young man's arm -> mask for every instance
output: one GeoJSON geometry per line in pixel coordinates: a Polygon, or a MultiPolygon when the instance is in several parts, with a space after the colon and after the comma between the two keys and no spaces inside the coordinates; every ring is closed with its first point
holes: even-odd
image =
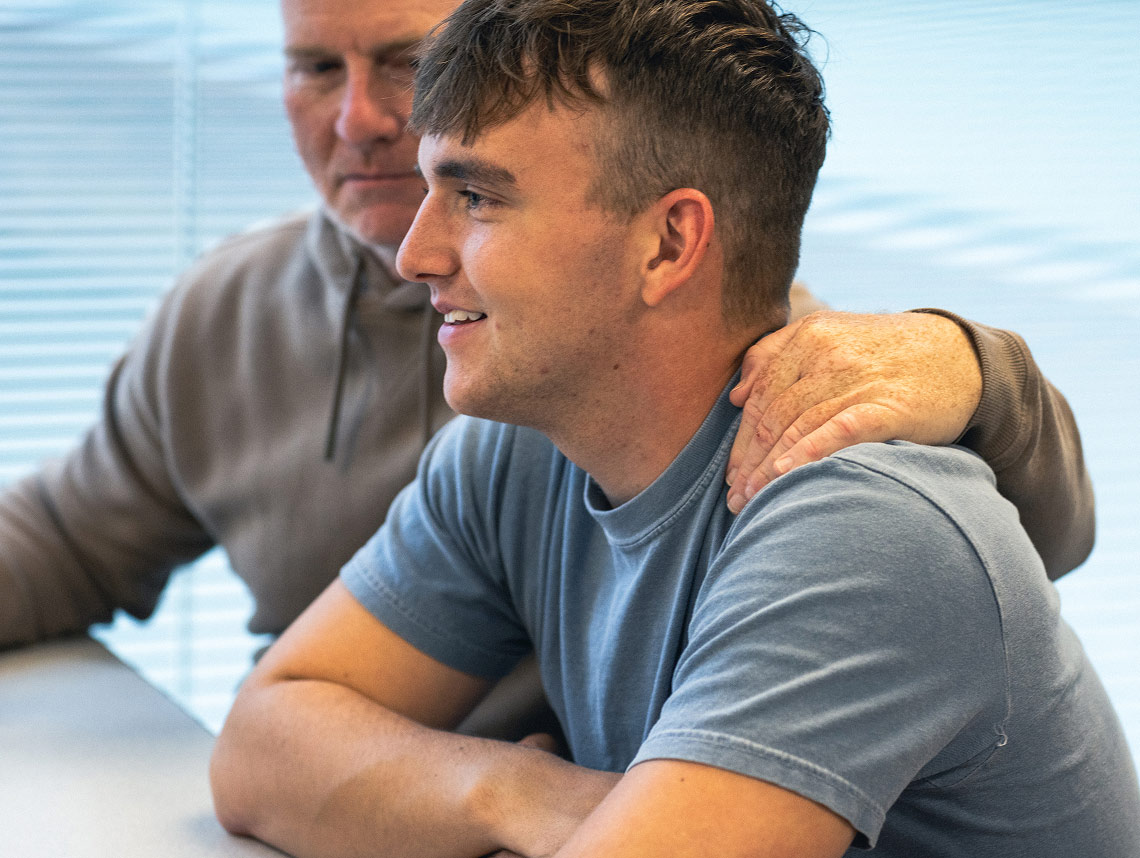
{"type": "Polygon", "coordinates": [[[561,844],[618,780],[617,775],[583,769],[536,748],[448,733],[484,694],[490,683],[449,668],[414,649],[368,613],[339,581],[335,581],[266,654],[242,688],[218,740],[210,769],[217,815],[229,832],[259,837],[299,857],[370,854],[470,858],[521,844],[498,839],[496,811],[505,804],[512,808],[514,837],[554,849],[561,844]]]}
{"type": "Polygon", "coordinates": [[[823,806],[767,782],[698,763],[672,760],[650,760],[635,766],[558,853],[556,858],[591,858],[602,855],[624,858],[702,858],[709,855],[731,858],[839,858],[849,846],[855,833],[848,822],[823,806]]]}
{"type": "Polygon", "coordinates": [[[848,823],[818,804],[758,780],[700,764],[658,760],[641,763],[624,777],[577,767],[537,748],[448,733],[485,691],[489,683],[451,669],[414,649],[367,613],[338,580],[271,648],[242,688],[215,748],[210,773],[218,818],[230,832],[260,838],[301,858],[371,853],[398,856],[474,857],[502,848],[519,855],[699,856],[714,848],[718,856],[840,856],[853,836],[848,823]]]}
{"type": "MultiPolygon", "coordinates": [[[[850,845],[855,832],[849,823],[825,807],[767,782],[706,765],[678,760],[650,760],[633,767],[557,852],[548,851],[546,842],[538,841],[529,849],[524,835],[518,851],[504,850],[488,858],[551,856],[555,858],[594,858],[601,855],[617,858],[703,858],[712,854],[722,858],[839,858],[850,845]]],[[[519,815],[504,807],[500,817],[506,839],[520,839],[509,830],[520,825],[519,815]]]]}
{"type": "MultiPolygon", "coordinates": [[[[775,476],[859,442],[899,439],[932,444],[962,443],[978,452],[996,472],[999,491],[1018,507],[1023,523],[1053,580],[1082,563],[1092,549],[1095,527],[1093,492],[1083,458],[1079,432],[1064,397],[1042,376],[1023,341],[1014,334],[981,326],[939,310],[881,315],[822,313],[805,317],[761,340],[748,354],[733,400],[745,410],[729,464],[730,506],[737,508],[775,476]]],[[[810,292],[793,301],[793,315],[812,306],[810,292]]]]}

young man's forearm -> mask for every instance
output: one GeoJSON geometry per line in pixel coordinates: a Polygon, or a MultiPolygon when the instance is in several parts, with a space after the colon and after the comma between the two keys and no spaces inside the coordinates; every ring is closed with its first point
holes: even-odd
{"type": "Polygon", "coordinates": [[[243,689],[215,750],[211,773],[218,818],[230,832],[259,838],[302,858],[365,854],[422,858],[473,858],[504,847],[527,855],[559,847],[611,788],[619,776],[582,769],[537,749],[430,729],[379,706],[352,690],[326,681],[291,680],[243,689]]]}

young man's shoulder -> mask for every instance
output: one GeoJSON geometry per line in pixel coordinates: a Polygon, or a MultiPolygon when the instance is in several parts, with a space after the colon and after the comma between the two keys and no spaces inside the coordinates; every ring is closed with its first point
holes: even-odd
{"type": "Polygon", "coordinates": [[[420,463],[419,477],[432,483],[449,482],[456,487],[472,488],[485,483],[501,483],[505,481],[545,481],[551,469],[567,462],[551,441],[536,429],[465,415],[460,415],[440,430],[431,442],[420,463]]]}
{"type": "Polygon", "coordinates": [[[862,527],[872,526],[866,537],[897,535],[907,530],[907,518],[935,516],[972,543],[982,544],[994,537],[1013,538],[1019,547],[1033,554],[1030,542],[1016,538],[1022,532],[1016,509],[998,493],[993,472],[977,454],[957,446],[927,446],[900,441],[858,444],[792,472],[771,483],[764,503],[754,511],[759,515],[787,504],[809,504],[840,525],[846,519],[857,520],[862,527]]]}
{"type": "Polygon", "coordinates": [[[726,551],[758,552],[782,558],[788,587],[810,587],[814,581],[857,589],[878,581],[886,600],[907,602],[906,592],[920,589],[934,598],[954,599],[985,615],[997,607],[993,596],[1012,588],[1043,594],[1047,580],[1040,561],[1019,521],[1016,509],[997,492],[992,471],[975,453],[958,447],[930,447],[901,442],[856,445],[818,462],[808,464],[772,482],[747,505],[728,535],[726,551]]]}
{"type": "Polygon", "coordinates": [[[881,495],[883,505],[900,513],[884,521],[884,536],[910,531],[915,538],[926,536],[933,542],[927,556],[938,539],[959,540],[969,546],[993,587],[1012,586],[1039,589],[1048,581],[1039,557],[1023,527],[1016,507],[998,492],[993,471],[974,451],[954,446],[927,446],[895,441],[883,444],[862,444],[840,452],[834,458],[845,466],[847,480],[860,479],[869,503],[881,495]],[[937,525],[925,529],[902,518],[902,511],[920,508],[934,514],[937,525]]]}
{"type": "Polygon", "coordinates": [[[973,493],[996,493],[996,482],[991,469],[977,454],[967,448],[956,446],[929,446],[903,441],[891,441],[883,443],[863,443],[838,451],[828,459],[855,465],[906,486],[931,500],[964,490],[973,493]]]}

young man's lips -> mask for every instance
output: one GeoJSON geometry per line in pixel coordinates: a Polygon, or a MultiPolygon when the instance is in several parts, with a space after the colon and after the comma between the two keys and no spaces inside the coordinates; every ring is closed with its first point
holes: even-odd
{"type": "Polygon", "coordinates": [[[438,331],[437,338],[441,346],[445,348],[456,345],[467,337],[471,331],[476,330],[482,327],[480,323],[487,318],[485,314],[479,311],[461,309],[442,302],[437,302],[433,305],[443,317],[443,322],[438,331]]]}
{"type": "Polygon", "coordinates": [[[453,310],[443,312],[445,324],[452,324],[456,325],[479,321],[485,318],[485,314],[477,311],[453,310]]]}

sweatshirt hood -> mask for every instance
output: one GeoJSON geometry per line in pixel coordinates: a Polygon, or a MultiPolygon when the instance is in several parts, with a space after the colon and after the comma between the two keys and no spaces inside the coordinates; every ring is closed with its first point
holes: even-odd
{"type": "Polygon", "coordinates": [[[395,276],[377,253],[339,224],[327,210],[322,208],[320,217],[311,219],[306,239],[308,254],[325,286],[325,310],[330,326],[337,339],[335,367],[330,381],[331,403],[324,448],[324,459],[331,462],[336,458],[338,434],[350,348],[366,347],[363,338],[352,336],[356,321],[356,309],[362,294],[367,291],[377,299],[385,311],[400,313],[418,313],[423,318],[421,344],[420,412],[422,443],[426,444],[432,433],[431,418],[431,358],[434,335],[433,314],[429,290],[421,284],[405,281],[395,276]]]}
{"type": "Polygon", "coordinates": [[[326,208],[322,207],[319,216],[310,220],[305,241],[308,254],[326,287],[326,309],[330,321],[339,322],[345,301],[360,275],[365,278],[369,290],[381,300],[384,307],[393,310],[417,311],[430,306],[430,292],[424,285],[403,280],[394,274],[372,247],[361,241],[339,224],[326,208]]]}

